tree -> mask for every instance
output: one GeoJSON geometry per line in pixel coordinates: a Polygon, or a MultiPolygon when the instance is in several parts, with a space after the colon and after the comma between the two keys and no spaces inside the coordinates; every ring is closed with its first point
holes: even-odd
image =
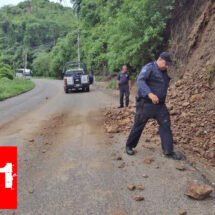
{"type": "Polygon", "coordinates": [[[138,69],[149,60],[153,59],[160,50],[164,41],[163,34],[165,30],[172,11],[174,7],[174,0],[161,0],[163,1],[156,0],[152,1],[148,0],[132,0],[134,1],[126,0],[111,1],[95,0],[91,1],[87,0],[82,0],[80,6],[80,19],[82,20],[84,29],[87,33],[82,38],[84,56],[88,64],[97,65],[97,69],[101,71],[101,65],[108,65],[111,72],[122,66],[120,64],[129,63],[135,71],[138,69]]]}
{"type": "Polygon", "coordinates": [[[32,66],[33,70],[33,74],[37,76],[44,76],[49,77],[50,75],[49,76],[50,68],[50,54],[45,52],[41,52],[33,62],[32,66]]]}

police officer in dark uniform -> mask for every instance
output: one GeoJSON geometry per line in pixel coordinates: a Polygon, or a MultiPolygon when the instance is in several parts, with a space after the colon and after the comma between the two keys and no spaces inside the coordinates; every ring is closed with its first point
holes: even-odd
{"type": "Polygon", "coordinates": [[[119,108],[123,108],[124,106],[124,96],[125,98],[125,104],[127,108],[129,104],[130,85],[130,78],[129,74],[127,70],[127,66],[125,65],[122,66],[122,70],[118,75],[118,82],[120,94],[120,104],[119,108]]]}
{"type": "Polygon", "coordinates": [[[136,112],[135,119],[133,127],[130,132],[126,145],[126,151],[128,155],[134,155],[134,149],[137,145],[142,132],[147,122],[150,118],[154,118],[158,122],[159,126],[159,131],[161,140],[161,144],[163,152],[166,156],[178,160],[185,159],[184,155],[178,152],[174,152],[173,143],[173,138],[170,125],[170,116],[165,103],[167,92],[169,86],[170,78],[167,73],[168,66],[172,62],[170,54],[167,52],[162,52],[157,60],[157,61],[149,63],[143,67],[139,75],[137,80],[138,92],[136,99],[136,112]]]}

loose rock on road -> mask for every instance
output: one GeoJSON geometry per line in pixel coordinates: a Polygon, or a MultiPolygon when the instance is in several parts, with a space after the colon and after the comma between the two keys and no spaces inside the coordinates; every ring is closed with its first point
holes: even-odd
{"type": "Polygon", "coordinates": [[[63,90],[63,81],[36,80],[37,87],[30,92],[0,103],[0,145],[17,145],[19,152],[19,192],[18,209],[14,211],[1,211],[0,214],[43,215],[49,214],[70,215],[114,215],[118,214],[125,215],[174,215],[180,214],[183,209],[188,214],[211,215],[215,214],[215,208],[214,199],[211,197],[204,201],[200,202],[190,199],[184,195],[187,183],[193,180],[203,181],[203,177],[187,163],[185,171],[177,171],[175,161],[162,157],[159,147],[151,147],[152,143],[141,142],[137,148],[137,155],[128,157],[124,152],[124,145],[128,134],[116,134],[110,137],[104,131],[104,113],[103,108],[107,106],[117,106],[118,99],[93,87],[90,93],[73,93],[66,95],[63,90]],[[145,189],[128,190],[128,184],[132,184],[145,189]],[[143,161],[150,158],[154,160],[149,165],[143,161]]]}

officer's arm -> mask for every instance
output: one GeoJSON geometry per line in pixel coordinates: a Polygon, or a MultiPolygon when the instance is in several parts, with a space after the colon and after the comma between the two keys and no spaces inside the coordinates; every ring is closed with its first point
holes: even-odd
{"type": "Polygon", "coordinates": [[[119,73],[117,79],[118,81],[118,85],[120,81],[120,74],[119,73]]]}
{"type": "Polygon", "coordinates": [[[138,92],[139,92],[141,97],[147,97],[150,92],[151,94],[151,91],[148,85],[147,86],[147,81],[149,78],[151,73],[151,69],[146,66],[144,67],[143,67],[137,79],[138,92]]]}

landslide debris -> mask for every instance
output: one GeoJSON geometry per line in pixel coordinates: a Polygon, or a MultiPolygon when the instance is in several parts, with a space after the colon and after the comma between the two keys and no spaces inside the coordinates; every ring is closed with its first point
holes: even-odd
{"type": "MultiPolygon", "coordinates": [[[[194,77],[192,79],[185,76],[183,80],[179,80],[171,85],[168,93],[167,106],[170,112],[171,118],[174,141],[180,148],[188,154],[193,155],[194,158],[201,159],[212,166],[215,166],[215,108],[207,104],[205,99],[208,98],[207,92],[210,88],[207,84],[206,77],[200,75],[195,78],[196,81],[193,83],[194,77]]],[[[119,133],[123,132],[128,134],[134,122],[135,111],[135,107],[119,109],[115,108],[106,109],[104,114],[105,120],[104,125],[107,133],[119,133]]],[[[150,119],[144,131],[152,139],[146,139],[149,143],[154,137],[158,135],[158,127],[157,122],[150,119]]]]}

